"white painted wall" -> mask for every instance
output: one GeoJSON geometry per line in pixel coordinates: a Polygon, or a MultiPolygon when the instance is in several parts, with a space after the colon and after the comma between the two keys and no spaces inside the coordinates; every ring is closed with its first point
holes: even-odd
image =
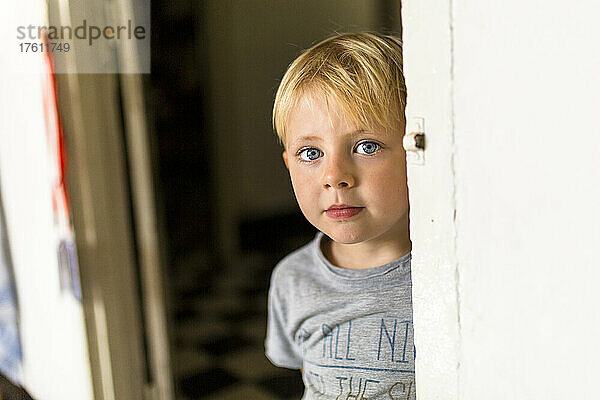
{"type": "Polygon", "coordinates": [[[600,130],[597,120],[600,90],[600,52],[597,40],[600,35],[600,4],[595,1],[582,1],[566,4],[557,0],[525,2],[514,0],[486,4],[470,0],[455,2],[454,19],[455,103],[457,238],[461,327],[461,367],[459,371],[461,399],[547,398],[598,399],[595,383],[599,371],[600,303],[600,276],[598,250],[600,242],[600,130]]]}
{"type": "Polygon", "coordinates": [[[415,260],[415,323],[417,350],[417,390],[420,399],[597,399],[595,384],[598,374],[600,323],[600,263],[597,249],[600,244],[600,134],[596,117],[600,91],[600,52],[598,48],[600,5],[593,0],[566,4],[557,0],[485,2],[458,0],[438,2],[407,0],[403,7],[406,69],[410,107],[407,115],[425,114],[428,146],[425,165],[409,168],[415,260]],[[424,228],[425,218],[440,209],[457,213],[453,229],[441,230],[448,220],[438,221],[439,228],[424,228]],[[436,344],[444,332],[453,332],[456,326],[459,334],[448,337],[456,343],[441,350],[436,344]],[[446,176],[454,188],[454,194],[449,200],[444,186],[433,186],[446,176]],[[460,306],[455,318],[434,317],[453,308],[452,303],[460,306]],[[449,305],[437,297],[450,292],[454,284],[456,296],[449,305]],[[445,381],[435,379],[439,375],[454,378],[444,395],[445,381]],[[451,110],[449,115],[439,112],[441,102],[451,110]],[[448,253],[448,261],[434,258],[448,253]],[[454,243],[456,251],[447,251],[454,243]]]}

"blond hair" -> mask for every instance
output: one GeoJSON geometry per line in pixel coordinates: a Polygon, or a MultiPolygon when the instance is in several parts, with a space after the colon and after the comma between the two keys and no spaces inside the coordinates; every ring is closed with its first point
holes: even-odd
{"type": "Polygon", "coordinates": [[[397,37],[365,32],[339,34],[327,39],[306,50],[290,64],[277,90],[273,110],[273,127],[283,145],[285,144],[286,127],[290,114],[304,93],[321,94],[327,98],[331,95],[341,106],[345,114],[361,128],[373,129],[377,128],[397,129],[404,120],[404,108],[406,104],[406,89],[402,69],[402,43],[397,37]]]}

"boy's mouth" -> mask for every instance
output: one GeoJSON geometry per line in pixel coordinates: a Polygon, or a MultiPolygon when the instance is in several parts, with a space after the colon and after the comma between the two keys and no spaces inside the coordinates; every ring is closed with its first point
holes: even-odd
{"type": "Polygon", "coordinates": [[[328,208],[325,212],[327,216],[333,219],[339,220],[340,219],[345,219],[350,218],[356,215],[362,211],[364,207],[356,207],[342,204],[340,205],[333,205],[328,208]]]}

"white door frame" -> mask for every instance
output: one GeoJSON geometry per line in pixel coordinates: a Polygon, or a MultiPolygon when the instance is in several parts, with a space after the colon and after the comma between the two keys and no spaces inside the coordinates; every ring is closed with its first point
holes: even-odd
{"type": "Polygon", "coordinates": [[[412,152],[407,153],[408,166],[407,170],[411,209],[410,215],[412,244],[413,316],[415,335],[417,397],[421,399],[452,400],[458,399],[458,382],[460,333],[458,284],[458,268],[456,255],[454,145],[452,29],[451,10],[451,1],[405,0],[402,4],[404,67],[408,94],[406,114],[407,120],[407,133],[421,131],[425,132],[425,151],[419,160],[412,152]]]}

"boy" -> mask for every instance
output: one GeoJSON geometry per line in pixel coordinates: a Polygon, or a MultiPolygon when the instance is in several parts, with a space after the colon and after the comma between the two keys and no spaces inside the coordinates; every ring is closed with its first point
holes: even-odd
{"type": "Polygon", "coordinates": [[[401,42],[394,37],[366,33],[340,34],[304,51],[288,68],[277,91],[273,113],[274,127],[284,147],[283,158],[288,169],[296,198],[305,218],[320,231],[312,242],[285,257],[274,269],[269,294],[266,355],[275,365],[301,370],[305,386],[304,399],[415,399],[415,392],[410,263],[409,208],[406,180],[405,152],[402,145],[406,92],[402,70],[401,42]]]}

